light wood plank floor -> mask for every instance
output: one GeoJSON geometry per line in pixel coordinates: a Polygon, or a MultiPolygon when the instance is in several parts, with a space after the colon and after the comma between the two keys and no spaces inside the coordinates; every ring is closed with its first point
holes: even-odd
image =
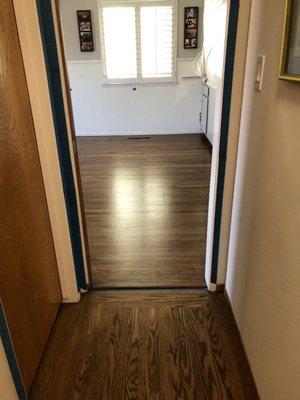
{"type": "Polygon", "coordinates": [[[93,286],[98,288],[125,287],[205,287],[204,272],[205,248],[211,154],[210,147],[202,140],[200,135],[159,135],[143,140],[124,137],[78,137],[78,147],[90,250],[93,286]]]}
{"type": "Polygon", "coordinates": [[[206,291],[199,290],[137,291],[128,291],[92,292],[84,296],[81,303],[62,306],[30,395],[30,400],[198,400],[259,400],[239,338],[229,309],[222,294],[209,295],[206,291]]]}

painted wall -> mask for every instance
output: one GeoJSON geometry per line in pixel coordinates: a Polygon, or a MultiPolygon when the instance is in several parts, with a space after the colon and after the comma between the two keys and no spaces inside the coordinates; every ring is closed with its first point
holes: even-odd
{"type": "Polygon", "coordinates": [[[62,21],[65,50],[67,60],[99,60],[101,57],[100,48],[99,21],[97,17],[98,12],[97,9],[97,0],[59,0],[60,12],[62,21]],[[76,10],[91,10],[94,42],[94,52],[81,52],[79,45],[79,37],[76,10]]]}
{"type": "Polygon", "coordinates": [[[177,54],[179,58],[192,58],[196,57],[199,52],[199,49],[201,49],[203,40],[203,16],[204,0],[178,0],[178,37],[177,39],[178,43],[177,50],[177,54]],[[193,6],[199,6],[198,34],[198,49],[184,49],[184,8],[193,6]]]}
{"type": "MultiPolygon", "coordinates": [[[[179,54],[182,58],[178,60],[178,84],[164,85],[138,85],[135,91],[133,85],[122,85],[106,86],[102,84],[102,66],[99,49],[99,28],[97,18],[97,0],[91,0],[87,2],[83,0],[61,0],[61,16],[64,35],[64,41],[71,87],[75,121],[76,135],[115,135],[173,133],[200,133],[199,116],[201,101],[202,84],[193,71],[193,58],[198,51],[183,49],[183,12],[185,6],[199,5],[201,14],[204,6],[202,0],[194,0],[190,3],[186,0],[179,0],[179,15],[182,20],[178,26],[179,54]],[[76,9],[91,8],[93,12],[94,34],[96,42],[96,52],[89,55],[79,52],[78,31],[76,17],[76,9]]],[[[199,20],[200,28],[202,25],[202,16],[199,20]]],[[[202,33],[198,41],[202,44],[202,33]]]]}
{"type": "Polygon", "coordinates": [[[73,63],[68,63],[68,67],[71,87],[76,133],[78,135],[113,135],[171,133],[195,133],[200,131],[200,127],[198,117],[200,109],[200,104],[202,85],[200,79],[181,79],[177,85],[141,85],[136,87],[129,85],[106,86],[101,84],[101,61],[84,63],[79,62],[73,63]]]}
{"type": "MultiPolygon", "coordinates": [[[[97,6],[97,0],[60,0],[60,10],[63,22],[64,30],[64,39],[65,43],[67,60],[97,60],[101,59],[100,47],[99,26],[97,6]],[[92,20],[95,45],[95,51],[90,53],[81,53],[79,47],[79,38],[77,20],[76,11],[81,9],[90,9],[92,12],[92,20]]],[[[184,24],[184,7],[195,6],[199,6],[199,35],[198,39],[199,47],[200,49],[202,44],[203,5],[204,0],[178,0],[178,58],[195,57],[198,53],[198,49],[184,49],[183,46],[184,24]]]]}
{"type": "Polygon", "coordinates": [[[300,134],[300,89],[299,84],[277,80],[278,73],[285,1],[281,0],[253,0],[251,17],[245,82],[233,207],[226,287],[243,340],[260,394],[262,400],[298,400],[300,396],[300,342],[299,338],[300,324],[300,253],[299,248],[300,226],[300,185],[299,174],[300,134]],[[256,57],[260,54],[266,54],[265,75],[262,92],[255,92],[254,87],[256,57]]]}
{"type": "Polygon", "coordinates": [[[16,391],[12,377],[8,364],[6,356],[1,338],[0,339],[0,397],[1,399],[10,400],[18,400],[18,396],[16,391]]]}

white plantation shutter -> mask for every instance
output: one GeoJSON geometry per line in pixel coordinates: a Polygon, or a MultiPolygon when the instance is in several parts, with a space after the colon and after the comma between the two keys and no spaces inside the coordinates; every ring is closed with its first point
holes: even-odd
{"type": "Polygon", "coordinates": [[[173,82],[175,78],[175,66],[176,48],[175,37],[176,5],[175,1],[121,1],[114,2],[101,1],[101,25],[102,51],[105,79],[105,83],[132,83],[173,82]]]}
{"type": "Polygon", "coordinates": [[[132,79],[137,77],[136,41],[135,14],[135,7],[105,7],[102,12],[103,14],[103,25],[104,47],[106,66],[106,75],[108,79],[122,79],[127,78],[132,79]]]}
{"type": "Polygon", "coordinates": [[[173,74],[173,54],[174,50],[173,41],[173,6],[148,6],[146,7],[141,7],[140,13],[141,47],[141,72],[143,78],[156,78],[167,77],[171,78],[173,74]]]}

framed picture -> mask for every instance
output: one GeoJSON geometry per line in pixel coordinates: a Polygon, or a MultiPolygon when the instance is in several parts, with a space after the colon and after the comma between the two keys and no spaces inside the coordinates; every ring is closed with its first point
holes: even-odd
{"type": "Polygon", "coordinates": [[[184,49],[194,49],[198,48],[198,25],[199,11],[199,7],[185,7],[184,12],[184,49]]]}
{"type": "Polygon", "coordinates": [[[284,34],[282,46],[280,69],[279,78],[281,79],[293,81],[300,81],[300,0],[287,0],[286,4],[286,8],[284,30],[284,34]]]}
{"type": "Polygon", "coordinates": [[[77,11],[77,15],[79,34],[80,48],[81,52],[90,52],[94,51],[93,33],[92,30],[91,11],[89,10],[79,10],[77,11]]]}

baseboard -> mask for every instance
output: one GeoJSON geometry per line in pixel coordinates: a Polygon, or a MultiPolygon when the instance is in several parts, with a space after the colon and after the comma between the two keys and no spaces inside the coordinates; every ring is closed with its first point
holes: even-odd
{"type": "Polygon", "coordinates": [[[216,290],[214,291],[218,292],[223,293],[225,289],[225,284],[216,284],[216,290]]]}
{"type": "Polygon", "coordinates": [[[143,132],[113,132],[115,133],[107,132],[76,132],[76,136],[79,137],[104,136],[102,137],[129,136],[144,136],[165,135],[193,135],[197,134],[200,135],[202,134],[198,131],[191,131],[187,132],[177,131],[170,131],[166,132],[153,132],[149,133],[143,132]]]}
{"type": "Polygon", "coordinates": [[[79,292],[78,294],[73,296],[74,297],[66,298],[62,298],[62,303],[77,303],[79,302],[81,298],[81,294],[79,292]]]}
{"type": "Polygon", "coordinates": [[[210,292],[214,292],[223,293],[225,289],[225,284],[217,284],[211,283],[208,285],[208,289],[210,292]]]}
{"type": "Polygon", "coordinates": [[[201,133],[201,138],[202,140],[207,146],[210,150],[211,151],[212,151],[212,147],[213,147],[211,143],[206,135],[207,134],[201,133]]]}
{"type": "Polygon", "coordinates": [[[247,353],[240,330],[235,317],[233,310],[226,287],[224,287],[223,294],[228,307],[230,313],[234,324],[241,344],[247,361],[252,380],[254,383],[258,397],[259,398],[260,398],[256,382],[252,371],[251,366],[247,353]]]}

